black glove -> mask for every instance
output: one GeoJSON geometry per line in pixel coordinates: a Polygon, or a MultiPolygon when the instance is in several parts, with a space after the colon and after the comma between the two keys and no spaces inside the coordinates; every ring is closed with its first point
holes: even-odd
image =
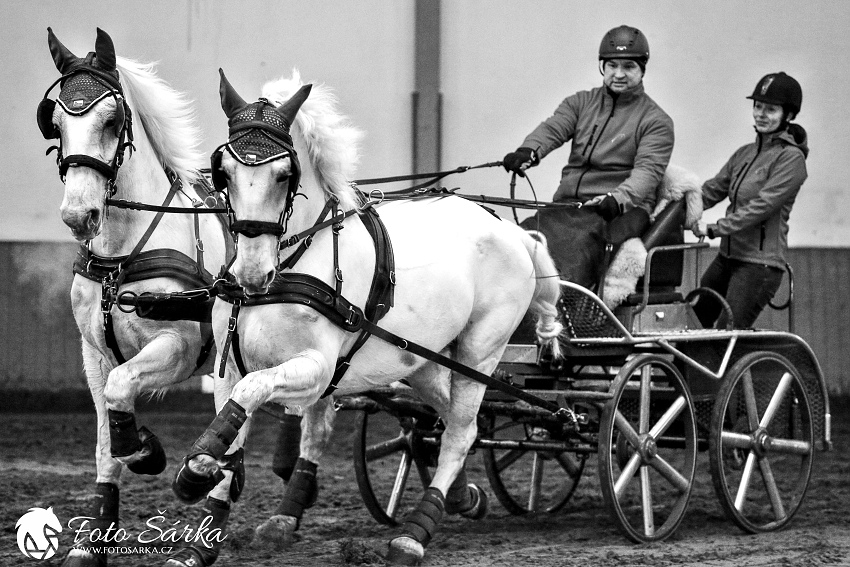
{"type": "Polygon", "coordinates": [[[503,158],[502,163],[506,171],[515,173],[524,178],[525,176],[522,165],[526,165],[526,168],[535,165],[539,162],[535,151],[526,147],[519,147],[516,151],[509,153],[503,158]]]}
{"type": "Polygon", "coordinates": [[[608,223],[621,214],[620,208],[615,198],[608,194],[597,206],[597,213],[608,223]]]}

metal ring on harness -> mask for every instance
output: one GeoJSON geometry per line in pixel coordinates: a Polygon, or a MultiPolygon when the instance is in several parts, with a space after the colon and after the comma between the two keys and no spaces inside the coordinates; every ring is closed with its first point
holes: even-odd
{"type": "Polygon", "coordinates": [[[369,198],[369,202],[365,206],[374,206],[379,204],[383,202],[385,198],[385,194],[383,190],[376,188],[371,190],[368,194],[369,198]],[[375,194],[380,196],[376,199],[375,194]]]}
{"type": "Polygon", "coordinates": [[[125,290],[118,295],[115,302],[117,307],[121,312],[129,314],[135,312],[137,309],[137,302],[138,294],[133,291],[129,290],[125,290]],[[126,309],[121,305],[125,305],[129,306],[129,309],[126,309]],[[125,300],[125,296],[132,298],[129,300],[125,300]],[[126,301],[127,302],[122,304],[122,301],[126,301]]]}

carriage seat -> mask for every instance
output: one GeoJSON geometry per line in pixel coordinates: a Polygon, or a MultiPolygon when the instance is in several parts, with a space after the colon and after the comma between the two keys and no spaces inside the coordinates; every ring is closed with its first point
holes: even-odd
{"type": "MultiPolygon", "coordinates": [[[[684,251],[660,251],[654,254],[649,272],[650,279],[648,304],[670,303],[683,301],[683,296],[676,290],[682,283],[684,260],[684,251]]],[[[684,244],[684,223],[686,212],[686,201],[682,199],[669,203],[666,207],[656,218],[641,238],[642,247],[647,251],[659,246],[684,244]]],[[[634,291],[625,297],[623,305],[639,305],[643,299],[644,275],[638,278],[634,291]]]]}

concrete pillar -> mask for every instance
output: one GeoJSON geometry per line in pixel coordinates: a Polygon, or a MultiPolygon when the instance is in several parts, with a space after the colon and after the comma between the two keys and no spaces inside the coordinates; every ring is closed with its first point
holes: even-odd
{"type": "Polygon", "coordinates": [[[438,171],[441,166],[441,128],[440,57],[440,0],[416,0],[415,11],[415,90],[412,95],[413,113],[412,143],[413,169],[415,173],[438,171]]]}

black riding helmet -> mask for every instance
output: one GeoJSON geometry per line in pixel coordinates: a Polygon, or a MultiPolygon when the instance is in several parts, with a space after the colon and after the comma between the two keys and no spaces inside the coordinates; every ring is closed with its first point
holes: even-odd
{"type": "Polygon", "coordinates": [[[792,77],[783,72],[766,74],[757,84],[752,95],[746,98],[756,101],[782,106],[787,120],[789,112],[795,116],[800,112],[802,101],[802,90],[800,84],[792,77]]]}
{"type": "Polygon", "coordinates": [[[636,61],[644,71],[650,55],[648,42],[645,36],[639,29],[625,25],[621,25],[608,31],[602,39],[599,50],[599,60],[603,62],[609,59],[628,59],[636,61]]]}

